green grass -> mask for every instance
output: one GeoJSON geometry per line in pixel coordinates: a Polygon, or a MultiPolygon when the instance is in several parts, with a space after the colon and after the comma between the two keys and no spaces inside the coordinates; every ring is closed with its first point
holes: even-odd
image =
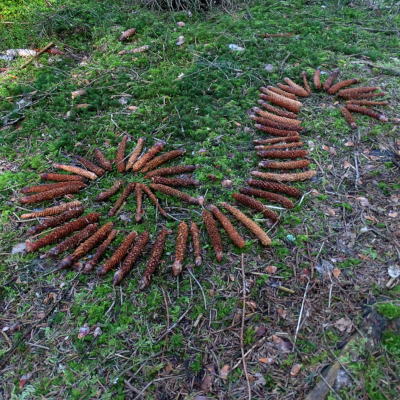
{"type": "MultiPolygon", "coordinates": [[[[112,273],[99,282],[94,276],[78,276],[72,271],[41,276],[56,264],[35,255],[10,254],[12,246],[25,239],[24,233],[35,221],[22,224],[15,219],[25,212],[9,199],[17,196],[18,189],[38,183],[38,173],[50,170],[53,162],[69,163],[75,153],[93,160],[93,148],[98,145],[109,159],[114,158],[123,133],[129,135],[127,153],[132,151],[138,138],[146,135],[148,148],[158,139],[168,139],[166,151],[186,147],[186,155],[168,165],[199,164],[194,177],[202,182],[201,188],[184,190],[190,194],[206,196],[206,202],[231,201],[231,191],[220,186],[223,179],[233,180],[234,191],[241,187],[259,161],[253,151],[252,139],[260,138],[246,112],[255,105],[260,86],[274,84],[287,75],[300,84],[300,71],[306,70],[310,78],[318,65],[328,72],[340,66],[342,80],[359,76],[364,86],[373,81],[391,95],[393,107],[384,111],[392,118],[399,112],[398,93],[400,79],[365,67],[363,60],[398,69],[399,43],[396,33],[378,31],[396,29],[400,16],[385,9],[380,13],[342,1],[339,6],[313,1],[255,1],[226,11],[218,9],[204,13],[158,13],[132,1],[96,2],[92,0],[41,1],[27,0],[21,2],[7,1],[0,4],[0,22],[0,28],[1,48],[41,48],[52,41],[67,55],[54,57],[46,54],[23,70],[17,68],[24,61],[18,58],[7,73],[0,75],[0,118],[20,119],[17,123],[0,131],[0,161],[5,160],[13,169],[0,171],[0,268],[2,287],[2,302],[12,307],[14,320],[36,321],[44,308],[44,287],[66,296],[44,326],[34,332],[34,340],[48,348],[30,348],[22,341],[9,362],[16,368],[5,371],[4,391],[20,398],[39,398],[58,388],[66,387],[62,395],[70,399],[92,398],[105,386],[100,398],[124,398],[124,368],[135,374],[144,362],[137,389],[159,376],[169,362],[178,370],[183,364],[188,382],[201,382],[206,364],[216,361],[208,349],[212,348],[222,364],[236,364],[241,348],[223,350],[231,345],[203,332],[224,329],[238,323],[235,314],[241,307],[240,253],[246,254],[246,271],[262,273],[267,265],[276,265],[282,284],[295,288],[301,299],[303,283],[295,280],[296,254],[300,259],[296,274],[311,266],[307,254],[328,258],[343,253],[336,249],[335,226],[324,211],[327,204],[345,219],[357,219],[359,210],[354,193],[354,179],[341,181],[341,197],[331,198],[342,177],[343,160],[353,161],[353,148],[342,146],[353,134],[334,104],[337,99],[320,92],[307,99],[300,116],[309,130],[302,136],[306,146],[313,140],[312,169],[334,164],[336,176],[326,174],[318,181],[294,184],[305,194],[315,187],[322,195],[308,195],[292,211],[283,213],[281,223],[270,232],[274,246],[266,250],[242,227],[237,227],[247,240],[245,250],[236,249],[225,234],[221,234],[226,252],[223,266],[216,266],[210,240],[202,228],[202,246],[206,251],[203,265],[193,271],[202,284],[208,306],[206,311],[200,289],[188,273],[175,280],[170,273],[179,222],[170,218],[164,223],[151,204],[145,202],[145,223],[139,225],[115,217],[111,218],[121,233],[112,246],[114,251],[128,231],[150,229],[152,244],[163,223],[173,231],[166,244],[163,261],[146,292],[138,292],[138,273],[142,274],[150,254],[150,246],[123,283],[122,289],[112,287],[112,273]],[[187,318],[163,340],[155,341],[166,329],[166,301],[171,327],[191,305],[187,318]],[[101,327],[102,335],[78,340],[77,332],[84,323],[101,327]],[[38,361],[48,369],[39,373],[19,391],[20,376],[37,369],[38,361]],[[135,26],[139,33],[125,44],[117,40],[122,31],[135,26]],[[257,34],[294,32],[292,37],[262,40],[257,34]],[[120,50],[149,45],[149,52],[118,55],[120,50]],[[335,158],[322,148],[322,144],[335,147],[338,153],[335,158]],[[246,48],[243,53],[229,50],[231,42],[246,48]],[[70,92],[84,88],[85,94],[72,100],[70,92]],[[180,47],[175,44],[178,35],[185,35],[185,43],[180,47]],[[29,104],[21,110],[16,103],[22,99],[29,104]],[[327,238],[334,238],[323,249],[320,244],[327,238]],[[176,21],[185,21],[186,27],[177,28],[176,21]],[[199,318],[199,327],[186,329],[199,318]],[[128,109],[129,105],[139,107],[134,113],[128,109]],[[264,67],[271,63],[272,73],[264,67]],[[75,107],[85,102],[87,108],[75,107]]],[[[281,291],[273,299],[284,303],[290,319],[276,323],[276,313],[267,296],[268,276],[246,274],[253,279],[250,294],[259,307],[253,316],[247,317],[244,338],[246,350],[252,348],[260,321],[266,321],[272,332],[291,331],[299,315],[299,302],[281,291]]],[[[395,250],[369,243],[355,249],[337,268],[354,275],[366,265],[357,256],[363,253],[377,262],[397,257],[395,250]]],[[[379,124],[363,116],[357,116],[363,148],[378,148],[379,140],[393,141],[397,136],[395,124],[379,124]]],[[[309,377],[313,366],[326,361],[328,351],[320,350],[321,338],[307,327],[297,345],[309,377]]],[[[100,206],[91,200],[121,176],[114,170],[75,197],[86,205],[85,212],[102,211],[104,216],[119,196],[100,206]]],[[[375,385],[385,361],[369,356],[367,364],[351,363],[355,374],[372,376],[366,387],[369,399],[380,399],[375,385]]],[[[158,196],[177,218],[201,222],[200,209],[164,195],[158,196]]],[[[262,372],[266,380],[265,396],[275,388],[283,394],[288,383],[272,368],[259,365],[252,359],[251,373],[262,372]]],[[[376,169],[361,191],[366,192],[374,187],[373,180],[397,170],[389,161],[376,169]]],[[[298,356],[281,354],[276,368],[288,371],[298,356]]],[[[397,179],[377,187],[387,198],[400,188],[397,179]]],[[[397,318],[398,307],[388,303],[379,305],[379,311],[388,318],[397,318]]],[[[387,333],[384,345],[394,354],[398,346],[398,337],[387,333]]],[[[130,201],[121,213],[135,216],[135,202],[130,201]]],[[[229,379],[233,383],[243,378],[242,365],[229,379]]],[[[340,337],[333,333],[327,336],[330,347],[335,347],[340,337]]],[[[147,399],[157,399],[154,384],[146,392],[147,399]]],[[[144,181],[142,175],[126,175],[126,180],[144,181]]],[[[299,391],[297,378],[289,377],[289,385],[299,391]]],[[[329,290],[323,289],[319,294],[327,305],[329,290]]],[[[353,302],[359,306],[365,299],[357,292],[353,302]]],[[[13,343],[23,336],[21,332],[9,335],[13,343]]],[[[360,156],[360,169],[372,162],[360,156]]],[[[262,220],[262,215],[246,210],[251,217],[262,220]]],[[[389,223],[379,224],[374,227],[384,230],[389,223]]],[[[192,262],[192,252],[187,255],[186,265],[192,262]]]]}

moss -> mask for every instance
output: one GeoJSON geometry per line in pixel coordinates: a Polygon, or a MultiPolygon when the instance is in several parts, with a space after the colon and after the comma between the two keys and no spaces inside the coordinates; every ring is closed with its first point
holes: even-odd
{"type": "Polygon", "coordinates": [[[377,309],[379,313],[390,320],[398,318],[400,318],[400,306],[396,306],[395,304],[391,303],[384,303],[378,305],[377,309]]]}

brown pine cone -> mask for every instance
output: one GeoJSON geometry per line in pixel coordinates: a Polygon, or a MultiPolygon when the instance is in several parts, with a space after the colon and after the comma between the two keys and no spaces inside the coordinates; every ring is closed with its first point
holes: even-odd
{"type": "Polygon", "coordinates": [[[33,195],[29,196],[20,197],[17,201],[21,204],[27,204],[40,202],[57,198],[69,194],[77,193],[82,188],[87,186],[81,182],[71,182],[71,185],[62,188],[50,190],[33,195]]]}
{"type": "Polygon", "coordinates": [[[142,188],[152,202],[153,202],[154,206],[157,206],[160,213],[165,219],[166,217],[167,219],[168,215],[162,208],[160,204],[160,202],[152,192],[148,186],[144,184],[142,184],[142,188]]]}
{"type": "Polygon", "coordinates": [[[357,127],[356,121],[355,120],[353,116],[350,112],[349,110],[344,107],[339,107],[340,111],[342,115],[346,120],[348,122],[352,129],[356,129],[357,127]]]}
{"type": "Polygon", "coordinates": [[[202,217],[209,235],[211,240],[212,245],[216,255],[217,262],[222,262],[223,258],[223,250],[222,243],[218,230],[215,220],[213,218],[211,213],[206,210],[203,210],[202,217]]]}
{"type": "MultiPolygon", "coordinates": [[[[33,193],[41,193],[50,190],[71,186],[71,184],[76,183],[74,182],[69,181],[65,182],[61,182],[52,184],[46,184],[29,187],[25,187],[21,188],[20,192],[24,194],[33,193]]],[[[84,185],[81,187],[85,187],[88,185],[84,185]]]]}
{"type": "Polygon", "coordinates": [[[109,234],[103,243],[100,245],[92,259],[85,266],[83,270],[83,273],[87,274],[87,273],[91,272],[101,259],[107,248],[114,239],[119,232],[118,230],[113,229],[109,234]]]}
{"type": "Polygon", "coordinates": [[[263,245],[267,246],[271,245],[271,240],[266,233],[262,230],[260,226],[250,219],[244,214],[240,211],[227,203],[224,202],[220,204],[228,211],[239,221],[243,224],[256,235],[263,245]]]}
{"type": "Polygon", "coordinates": [[[159,176],[154,176],[156,177],[151,178],[154,184],[162,184],[167,186],[176,187],[180,187],[199,186],[200,184],[201,183],[197,180],[187,179],[167,178],[159,176]]]}
{"type": "Polygon", "coordinates": [[[291,125],[284,124],[273,121],[264,118],[253,116],[255,115],[250,115],[249,117],[258,123],[264,125],[262,126],[267,126],[278,129],[289,131],[302,131],[303,129],[302,127],[291,125]]]}
{"type": "Polygon", "coordinates": [[[320,77],[321,73],[321,69],[319,66],[315,71],[314,73],[313,80],[314,85],[315,89],[320,89],[322,85],[321,84],[320,77]]]}
{"type": "Polygon", "coordinates": [[[339,82],[328,89],[328,93],[330,94],[334,94],[345,87],[347,87],[353,84],[361,82],[359,78],[354,78],[352,79],[346,80],[339,82]]]}
{"type": "Polygon", "coordinates": [[[246,195],[237,193],[233,193],[232,196],[235,200],[247,206],[256,210],[264,215],[265,217],[275,221],[279,220],[279,215],[277,214],[259,201],[246,195]]]}
{"type": "Polygon", "coordinates": [[[199,230],[196,224],[192,221],[191,224],[190,232],[193,240],[193,245],[195,256],[195,263],[197,267],[201,266],[202,262],[200,239],[199,230]]]}
{"type": "Polygon", "coordinates": [[[268,101],[285,109],[294,113],[298,114],[300,110],[300,107],[287,101],[287,100],[291,100],[282,96],[278,97],[272,96],[271,95],[259,94],[259,98],[263,100],[268,101]]]}
{"type": "Polygon", "coordinates": [[[96,224],[91,224],[86,227],[81,231],[72,236],[51,249],[46,253],[50,256],[56,256],[77,246],[83,241],[87,239],[94,234],[98,227],[98,223],[94,223],[96,224]]]}
{"type": "Polygon", "coordinates": [[[125,171],[125,160],[124,162],[126,147],[128,138],[125,134],[120,143],[118,148],[116,160],[117,168],[118,172],[122,173],[123,172],[125,171]]]}
{"type": "Polygon", "coordinates": [[[267,86],[267,89],[281,96],[294,100],[298,100],[297,96],[293,94],[287,92],[275,87],[271,86],[267,86]]]}
{"type": "Polygon", "coordinates": [[[262,91],[265,95],[269,96],[285,101],[286,103],[298,108],[301,108],[303,105],[300,101],[296,100],[290,99],[287,97],[276,93],[276,91],[272,91],[266,88],[262,87],[260,87],[261,93],[262,91]]]}
{"type": "Polygon", "coordinates": [[[262,117],[270,120],[273,121],[287,125],[291,125],[300,126],[301,122],[300,120],[282,117],[265,111],[261,110],[257,107],[253,107],[253,112],[255,112],[261,116],[262,117]]]}
{"type": "Polygon", "coordinates": [[[76,159],[90,171],[94,173],[98,176],[100,176],[104,175],[105,171],[104,169],[96,165],[90,161],[83,157],[79,156],[75,156],[76,159]]]}
{"type": "Polygon", "coordinates": [[[94,200],[96,202],[103,201],[108,199],[111,197],[121,189],[123,185],[123,181],[124,180],[120,179],[113,184],[111,188],[97,195],[94,200]]]}
{"type": "Polygon", "coordinates": [[[258,100],[258,104],[260,105],[268,111],[272,113],[274,113],[278,115],[286,118],[297,119],[298,117],[298,115],[289,111],[282,110],[275,107],[269,104],[262,100],[258,100]]]}
{"type": "Polygon", "coordinates": [[[151,256],[148,262],[143,276],[141,280],[139,285],[139,289],[142,290],[148,286],[150,282],[152,276],[156,268],[159,264],[161,260],[161,257],[165,247],[166,235],[170,232],[166,230],[168,229],[163,228],[156,241],[154,244],[151,256]]]}
{"type": "Polygon", "coordinates": [[[290,159],[301,158],[307,156],[310,152],[306,150],[294,150],[282,151],[276,150],[272,150],[270,151],[261,151],[257,152],[257,155],[264,158],[283,159],[290,159]]]}
{"type": "Polygon", "coordinates": [[[294,136],[290,137],[282,137],[266,139],[258,140],[253,140],[253,143],[259,145],[269,144],[280,143],[284,143],[297,142],[301,141],[301,137],[299,136],[294,136]]]}
{"type": "Polygon", "coordinates": [[[374,112],[370,109],[366,108],[353,104],[346,104],[346,110],[347,108],[350,112],[351,111],[363,114],[376,119],[383,122],[388,122],[388,118],[385,116],[379,113],[374,112]]]}
{"type": "Polygon", "coordinates": [[[187,165],[185,166],[179,166],[163,168],[157,169],[147,173],[144,177],[146,179],[150,179],[155,176],[163,176],[168,175],[181,174],[189,172],[193,172],[196,168],[196,166],[192,165],[187,165]]]}
{"type": "Polygon", "coordinates": [[[173,188],[159,184],[150,184],[149,187],[154,190],[158,191],[166,195],[176,197],[183,201],[196,205],[200,205],[203,203],[204,199],[201,197],[195,198],[187,194],[173,188]]]}
{"type": "Polygon", "coordinates": [[[143,194],[142,185],[141,183],[137,183],[135,187],[136,203],[136,211],[135,220],[137,223],[141,221],[142,219],[143,214],[142,205],[142,200],[143,194]]]}
{"type": "Polygon", "coordinates": [[[39,175],[41,179],[45,180],[49,180],[63,182],[75,182],[73,181],[85,182],[85,177],[82,176],[72,175],[57,174],[51,173],[43,173],[39,175]]]}
{"type": "Polygon", "coordinates": [[[294,143],[290,143],[273,145],[265,146],[255,146],[255,150],[277,150],[282,149],[299,147],[303,146],[303,142],[296,142],[294,143]]]}
{"type": "Polygon", "coordinates": [[[136,183],[134,182],[130,182],[124,190],[116,202],[114,206],[109,212],[107,215],[110,217],[114,216],[123,203],[134,190],[135,188],[136,183]]]}
{"type": "Polygon", "coordinates": [[[133,247],[125,259],[121,266],[116,272],[113,278],[113,285],[120,284],[123,279],[129,272],[132,266],[136,261],[144,249],[149,239],[149,234],[147,230],[139,236],[135,243],[133,247]]]}
{"type": "Polygon", "coordinates": [[[260,198],[262,198],[275,202],[284,206],[285,208],[290,209],[294,208],[294,205],[292,201],[285,197],[277,194],[255,189],[245,187],[240,189],[240,193],[244,194],[245,195],[252,196],[260,198]]]}
{"type": "Polygon", "coordinates": [[[38,234],[49,228],[60,226],[74,218],[80,217],[83,213],[84,209],[85,208],[82,207],[75,209],[63,212],[62,214],[58,216],[53,218],[47,219],[43,222],[35,226],[31,227],[27,230],[27,235],[30,236],[38,234]]]}
{"type": "Polygon", "coordinates": [[[339,73],[339,69],[337,68],[331,73],[324,83],[323,88],[324,90],[328,90],[331,86],[334,80],[335,80],[339,73]]]}
{"type": "Polygon", "coordinates": [[[303,88],[299,89],[293,86],[285,85],[278,83],[277,86],[281,89],[288,92],[289,93],[295,94],[297,96],[303,97],[307,97],[308,95],[308,94],[303,88]]]}
{"type": "Polygon", "coordinates": [[[126,166],[126,170],[128,170],[132,168],[132,167],[136,162],[139,157],[145,143],[146,139],[145,137],[141,137],[138,141],[135,149],[131,155],[128,161],[126,166]]]}
{"type": "Polygon", "coordinates": [[[50,216],[58,214],[61,214],[62,212],[74,209],[79,207],[83,204],[79,201],[73,201],[69,203],[60,204],[60,205],[45,209],[44,210],[21,215],[21,219],[36,218],[50,216]]]}
{"type": "Polygon", "coordinates": [[[113,228],[113,222],[108,222],[100,228],[97,232],[84,242],[75,250],[73,254],[69,255],[62,260],[58,265],[59,270],[70,267],[77,261],[93,248],[106,237],[107,237],[113,228]]]}
{"type": "Polygon", "coordinates": [[[286,174],[262,173],[257,171],[253,171],[250,173],[254,176],[260,177],[264,179],[269,180],[280,182],[291,182],[308,180],[317,175],[316,171],[314,170],[310,170],[308,171],[300,173],[286,174]]]}
{"type": "Polygon", "coordinates": [[[140,172],[144,173],[152,170],[156,168],[160,165],[166,162],[185,154],[187,150],[183,149],[179,149],[181,150],[176,150],[165,153],[153,159],[149,162],[142,168],[140,172]]]}
{"type": "Polygon", "coordinates": [[[108,171],[110,171],[112,170],[112,166],[110,162],[108,161],[100,150],[100,149],[96,147],[94,150],[95,156],[98,162],[101,166],[103,168],[108,171]]]}
{"type": "Polygon", "coordinates": [[[283,130],[273,128],[259,124],[255,124],[255,128],[274,136],[281,137],[281,138],[288,137],[300,137],[297,131],[283,130]]]}
{"type": "Polygon", "coordinates": [[[309,94],[305,89],[291,80],[290,78],[286,77],[284,78],[284,82],[292,88],[296,89],[297,91],[302,93],[302,96],[300,97],[307,97],[309,94]]]}
{"type": "Polygon", "coordinates": [[[161,151],[162,151],[166,144],[165,140],[160,140],[162,141],[157,142],[150,150],[137,160],[135,164],[131,167],[133,172],[137,172],[143,168],[153,157],[161,151]]]}
{"type": "Polygon", "coordinates": [[[183,220],[179,225],[178,230],[177,243],[176,245],[175,260],[172,266],[172,271],[174,276],[178,276],[181,273],[186,250],[187,241],[189,233],[189,229],[186,223],[183,220]]]}
{"type": "Polygon", "coordinates": [[[93,180],[97,179],[98,177],[97,175],[91,172],[78,167],[67,165],[54,163],[53,166],[55,168],[61,169],[66,171],[71,172],[76,174],[90,179],[93,180]]]}
{"type": "Polygon", "coordinates": [[[234,243],[240,248],[241,248],[245,247],[245,242],[243,238],[242,237],[233,226],[229,220],[216,206],[212,205],[210,205],[210,209],[215,217],[220,222],[227,234],[234,243]]]}
{"type": "Polygon", "coordinates": [[[98,222],[101,215],[101,213],[91,213],[87,215],[65,225],[59,228],[47,235],[34,242],[27,243],[26,252],[30,253],[51,244],[55,243],[69,235],[74,232],[84,228],[88,225],[98,222]]]}
{"type": "Polygon", "coordinates": [[[302,71],[303,82],[306,92],[310,95],[312,93],[308,83],[307,80],[307,75],[306,71],[302,71]]]}
{"type": "Polygon", "coordinates": [[[387,101],[383,101],[381,102],[377,101],[359,100],[349,100],[345,102],[347,103],[345,104],[354,104],[362,106],[384,106],[389,105],[389,102],[387,101]]]}
{"type": "Polygon", "coordinates": [[[278,169],[295,169],[307,167],[311,162],[308,160],[289,161],[287,162],[272,162],[268,160],[267,161],[263,161],[258,164],[259,166],[263,168],[278,169]]]}
{"type": "Polygon", "coordinates": [[[264,190],[276,192],[286,194],[293,197],[298,198],[302,197],[302,192],[295,188],[273,182],[269,182],[252,179],[250,179],[246,182],[251,186],[256,187],[264,190]]]}
{"type": "Polygon", "coordinates": [[[105,264],[98,269],[97,274],[99,276],[104,276],[109,270],[113,268],[121,262],[124,258],[127,252],[138,235],[136,231],[133,231],[127,236],[121,245],[112,256],[110,259],[105,262],[105,264]]]}
{"type": "Polygon", "coordinates": [[[124,41],[133,36],[137,33],[137,32],[136,28],[130,28],[122,33],[118,40],[120,41],[124,41]]]}

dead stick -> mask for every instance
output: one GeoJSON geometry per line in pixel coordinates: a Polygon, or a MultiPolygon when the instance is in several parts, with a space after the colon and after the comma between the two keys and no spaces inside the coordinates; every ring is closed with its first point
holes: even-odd
{"type": "Polygon", "coordinates": [[[28,65],[35,59],[39,57],[39,56],[45,52],[51,47],[52,47],[54,43],[52,42],[47,45],[47,46],[42,49],[33,57],[23,64],[20,68],[21,69],[25,68],[28,65]]]}
{"type": "Polygon", "coordinates": [[[246,304],[246,284],[244,266],[244,255],[242,252],[241,261],[242,276],[243,284],[243,298],[242,319],[241,331],[240,340],[241,350],[242,356],[243,366],[247,383],[248,391],[248,399],[251,400],[251,389],[248,375],[246,362],[245,358],[244,347],[244,332],[246,304]]]}

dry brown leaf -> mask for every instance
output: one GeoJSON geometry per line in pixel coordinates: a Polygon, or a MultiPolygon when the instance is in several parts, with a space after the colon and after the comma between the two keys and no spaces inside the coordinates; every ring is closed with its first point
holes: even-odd
{"type": "Polygon", "coordinates": [[[296,376],[302,367],[302,364],[294,364],[291,369],[291,373],[290,371],[291,376],[296,376]]]}
{"type": "Polygon", "coordinates": [[[80,339],[84,337],[89,333],[90,329],[89,325],[86,323],[79,329],[78,338],[79,339],[80,339]]]}
{"type": "Polygon", "coordinates": [[[225,180],[221,182],[221,185],[225,187],[232,187],[233,183],[231,180],[225,180]]]}
{"type": "Polygon", "coordinates": [[[234,122],[237,127],[240,127],[241,125],[241,124],[235,121],[234,122]]]}
{"type": "Polygon", "coordinates": [[[316,195],[314,196],[321,195],[321,193],[315,189],[311,189],[311,194],[316,195]]]}
{"type": "Polygon", "coordinates": [[[335,148],[331,147],[330,147],[329,150],[330,154],[335,155],[336,157],[337,153],[336,151],[335,148]]]}
{"type": "Polygon", "coordinates": [[[71,92],[71,96],[73,100],[74,99],[79,96],[83,95],[85,92],[85,90],[81,89],[79,90],[78,90],[71,92]]]}
{"type": "Polygon", "coordinates": [[[86,108],[90,105],[87,103],[82,103],[84,104],[79,104],[75,107],[79,109],[83,108],[86,108]]]}
{"type": "Polygon", "coordinates": [[[369,260],[371,259],[366,256],[362,254],[358,254],[358,257],[366,261],[371,261],[369,260]]]}
{"type": "Polygon", "coordinates": [[[392,212],[387,215],[391,218],[396,218],[398,215],[398,213],[396,212],[392,212]]]}
{"type": "Polygon", "coordinates": [[[272,338],[275,344],[278,344],[284,342],[283,339],[282,340],[279,336],[273,335],[272,334],[272,338]]]}
{"type": "Polygon", "coordinates": [[[323,145],[322,148],[323,150],[328,151],[329,151],[329,147],[325,145],[323,145]]]}
{"type": "Polygon", "coordinates": [[[353,147],[354,146],[354,142],[350,141],[349,141],[344,144],[344,145],[348,147],[353,147]]]}
{"type": "Polygon", "coordinates": [[[328,165],[327,169],[330,170],[332,170],[333,169],[333,165],[328,165]]]}
{"type": "Polygon", "coordinates": [[[348,168],[349,168],[351,164],[349,162],[345,161],[343,165],[343,168],[347,169],[348,168]]]}
{"type": "Polygon", "coordinates": [[[259,359],[260,362],[267,364],[271,364],[273,363],[273,359],[268,357],[264,358],[259,359]]]}
{"type": "Polygon", "coordinates": [[[330,216],[335,216],[336,214],[335,210],[329,207],[327,207],[328,212],[330,216]]]}
{"type": "Polygon", "coordinates": [[[347,331],[345,332],[350,333],[352,329],[352,325],[351,321],[347,318],[341,318],[335,322],[334,325],[338,330],[342,332],[347,331]]]}
{"type": "Polygon", "coordinates": [[[363,197],[357,197],[356,199],[359,201],[361,206],[366,207],[370,205],[370,204],[367,198],[363,197]]]}
{"type": "Polygon", "coordinates": [[[210,375],[206,375],[203,380],[200,386],[201,386],[201,388],[204,392],[209,393],[211,391],[212,383],[212,377],[210,375]]]}
{"type": "Polygon", "coordinates": [[[208,364],[204,367],[212,374],[210,375],[216,375],[215,367],[214,364],[208,364]]]}
{"type": "Polygon", "coordinates": [[[230,369],[230,366],[229,365],[225,365],[222,369],[221,367],[220,373],[220,377],[225,380],[225,378],[226,380],[230,369]]]}
{"type": "Polygon", "coordinates": [[[172,370],[172,365],[167,365],[165,368],[165,372],[168,374],[170,374],[172,370]]]}
{"type": "Polygon", "coordinates": [[[268,274],[273,274],[277,271],[277,267],[275,266],[268,266],[267,268],[266,266],[265,272],[270,273],[268,274]]]}
{"type": "Polygon", "coordinates": [[[245,303],[251,308],[252,312],[255,312],[257,308],[257,304],[252,300],[249,301],[245,303]]]}
{"type": "Polygon", "coordinates": [[[337,278],[338,278],[341,273],[341,270],[337,268],[335,268],[334,270],[333,268],[333,272],[332,270],[334,276],[337,278]]]}
{"type": "Polygon", "coordinates": [[[22,376],[19,382],[19,389],[21,389],[26,383],[26,382],[30,380],[32,376],[32,373],[28,373],[28,374],[22,376]]]}
{"type": "Polygon", "coordinates": [[[259,337],[264,335],[266,331],[265,327],[264,326],[260,326],[256,331],[255,336],[259,337]]]}
{"type": "Polygon", "coordinates": [[[277,310],[277,312],[281,318],[286,319],[287,314],[286,311],[280,308],[275,309],[277,310]]]}
{"type": "Polygon", "coordinates": [[[216,294],[215,293],[214,289],[210,289],[209,292],[210,297],[212,297],[216,294]]]}
{"type": "Polygon", "coordinates": [[[234,276],[233,275],[229,275],[229,277],[230,281],[234,282],[235,280],[234,276]]]}

